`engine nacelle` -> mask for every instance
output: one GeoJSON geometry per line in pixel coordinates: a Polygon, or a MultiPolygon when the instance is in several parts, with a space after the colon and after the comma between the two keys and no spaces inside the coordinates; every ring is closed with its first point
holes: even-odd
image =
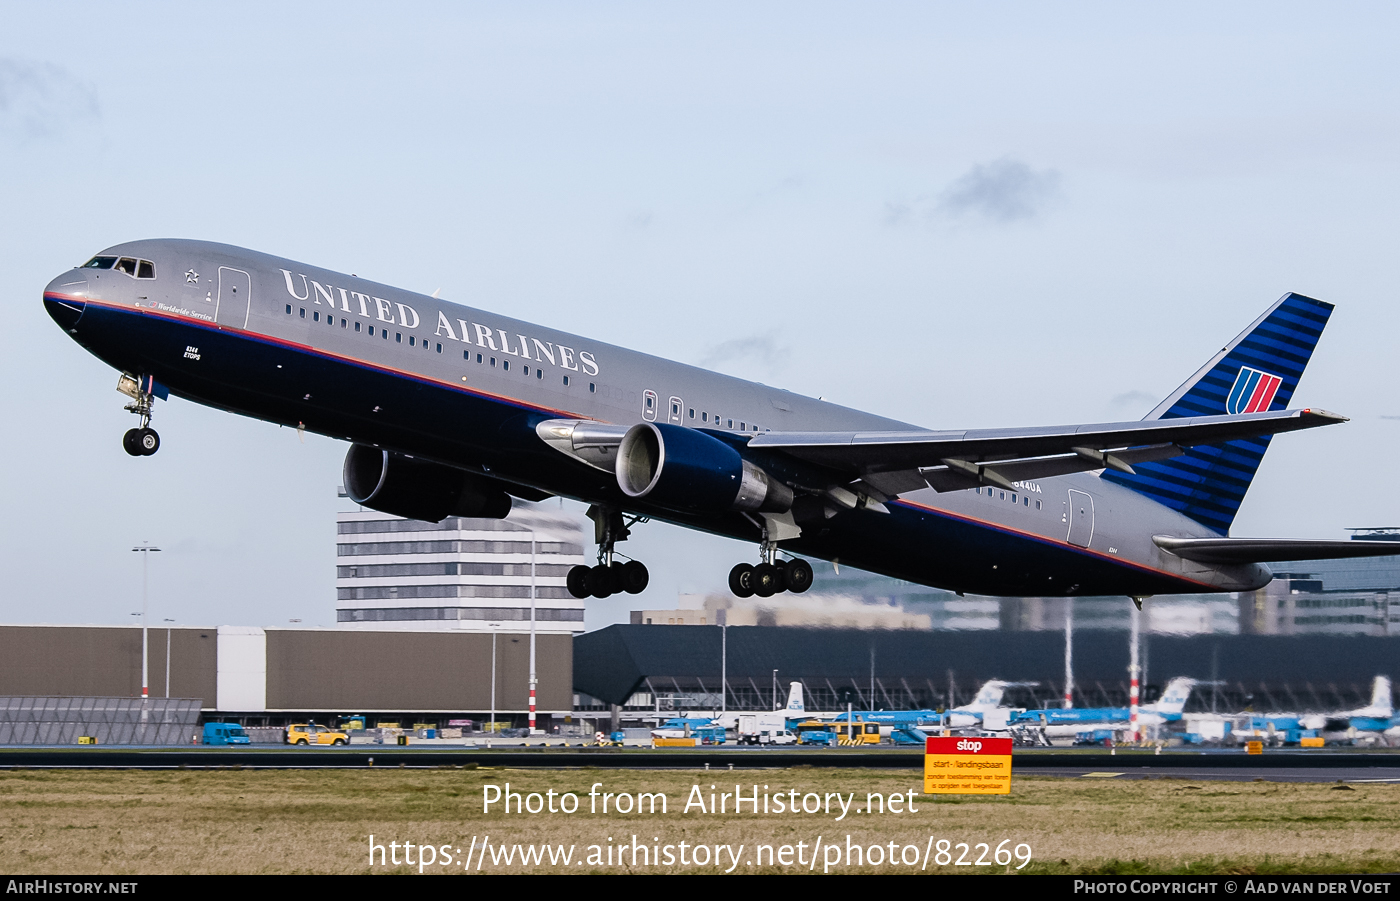
{"type": "Polygon", "coordinates": [[[438,522],[451,515],[481,518],[504,518],[511,510],[511,499],[497,484],[452,467],[368,446],[355,444],[351,446],[344,463],[344,483],[347,495],[356,503],[379,511],[407,518],[430,522],[438,522]]]}
{"type": "Polygon", "coordinates": [[[730,445],[702,432],[674,425],[643,422],[629,428],[618,447],[615,470],[620,489],[629,497],[646,500],[666,508],[682,512],[721,512],[733,510],[785,513],[793,503],[793,491],[744,458],[730,445]]]}

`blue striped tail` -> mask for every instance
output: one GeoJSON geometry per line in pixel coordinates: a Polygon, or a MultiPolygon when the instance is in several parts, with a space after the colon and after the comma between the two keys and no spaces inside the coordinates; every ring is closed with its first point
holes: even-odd
{"type": "MultiPolygon", "coordinates": [[[[1292,292],[1283,297],[1144,419],[1165,419],[1286,409],[1334,306],[1292,292]]],[[[1268,436],[1212,446],[1193,447],[1183,455],[1164,461],[1135,464],[1136,475],[1105,470],[1103,479],[1128,487],[1203,524],[1226,536],[1269,444],[1268,436]]]]}

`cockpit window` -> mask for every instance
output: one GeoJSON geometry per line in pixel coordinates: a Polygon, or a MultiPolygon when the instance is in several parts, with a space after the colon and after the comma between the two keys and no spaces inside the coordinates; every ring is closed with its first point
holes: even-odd
{"type": "Polygon", "coordinates": [[[118,258],[109,256],[96,256],[86,263],[80,268],[104,270],[111,269],[118,258]]]}
{"type": "Polygon", "coordinates": [[[153,279],[156,277],[154,264],[146,260],[139,260],[137,277],[143,279],[153,279]]]}
{"type": "Polygon", "coordinates": [[[130,258],[120,258],[116,265],[116,269],[134,277],[136,274],[137,260],[130,258]]]}

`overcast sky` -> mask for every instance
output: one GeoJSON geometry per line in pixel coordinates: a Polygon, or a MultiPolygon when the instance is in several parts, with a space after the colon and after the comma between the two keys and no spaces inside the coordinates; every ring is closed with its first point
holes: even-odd
{"type": "MultiPolygon", "coordinates": [[[[1348,414],[1349,424],[1276,439],[1236,522],[1233,535],[1339,538],[1345,527],[1399,525],[1396,269],[1400,211],[1400,12],[1392,5],[799,4],[327,4],[11,4],[0,39],[0,220],[7,264],[0,268],[0,366],[7,392],[0,622],[130,622],[140,603],[140,541],[165,548],[152,562],[151,621],[257,625],[334,623],[334,524],[343,444],[175,401],[157,405],[162,449],[154,458],[128,458],[119,439],[133,424],[111,370],[68,339],[41,308],[47,280],[114,242],[183,236],[246,246],[446,298],[936,428],[1138,419],[1284,292],[1297,291],[1338,304],[1294,402],[1348,414]]],[[[669,606],[677,592],[712,589],[752,547],[653,524],[637,530],[628,550],[654,569],[646,607],[669,606]]],[[[590,601],[589,628],[622,618],[640,599],[590,601]]]]}

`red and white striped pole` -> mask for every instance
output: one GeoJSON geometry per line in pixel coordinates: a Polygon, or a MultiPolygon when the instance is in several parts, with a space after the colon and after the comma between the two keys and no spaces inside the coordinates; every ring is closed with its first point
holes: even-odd
{"type": "Polygon", "coordinates": [[[536,535],[532,529],[530,535],[530,629],[529,652],[529,689],[528,734],[532,736],[536,734],[536,687],[537,683],[536,662],[536,558],[537,546],[536,535]]]}
{"type": "Polygon", "coordinates": [[[1139,722],[1139,662],[1140,602],[1139,598],[1133,598],[1134,606],[1130,613],[1131,619],[1130,646],[1130,703],[1129,707],[1130,741],[1135,742],[1140,741],[1139,722]]]}
{"type": "Polygon", "coordinates": [[[1073,670],[1072,649],[1073,633],[1072,629],[1073,615],[1073,598],[1066,598],[1065,641],[1065,680],[1063,702],[1063,709],[1073,709],[1073,670]]]}

